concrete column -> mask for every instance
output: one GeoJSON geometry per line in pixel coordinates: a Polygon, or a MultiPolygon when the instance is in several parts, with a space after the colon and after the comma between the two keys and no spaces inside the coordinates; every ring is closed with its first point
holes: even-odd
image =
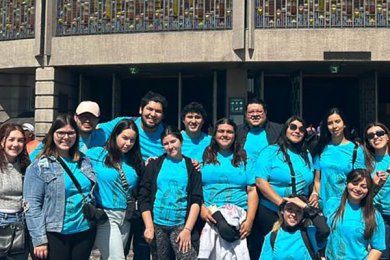
{"type": "Polygon", "coordinates": [[[247,97],[247,70],[243,69],[229,69],[226,73],[226,99],[227,101],[225,109],[226,115],[230,117],[232,119],[238,124],[244,123],[243,122],[243,115],[230,115],[229,112],[229,99],[234,97],[235,98],[244,98],[245,102],[246,101],[247,97]]]}
{"type": "Polygon", "coordinates": [[[35,96],[35,118],[36,136],[41,138],[45,136],[49,129],[53,120],[54,120],[58,113],[58,99],[59,89],[55,83],[55,69],[52,67],[46,67],[44,68],[37,68],[36,71],[35,96]]]}
{"type": "Polygon", "coordinates": [[[367,73],[360,76],[359,81],[359,105],[360,103],[359,112],[359,133],[362,134],[366,125],[371,122],[378,121],[378,103],[377,94],[378,90],[377,83],[377,72],[373,72],[367,73]]]}
{"type": "Polygon", "coordinates": [[[245,1],[239,0],[233,0],[233,50],[237,51],[240,50],[244,50],[245,48],[245,1]]]}

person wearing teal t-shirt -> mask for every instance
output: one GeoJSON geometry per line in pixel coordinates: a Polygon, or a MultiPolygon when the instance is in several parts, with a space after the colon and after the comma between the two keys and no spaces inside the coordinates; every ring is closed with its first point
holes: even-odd
{"type": "Polygon", "coordinates": [[[246,169],[246,153],[237,139],[237,126],[231,119],[223,118],[216,122],[211,142],[204,152],[201,173],[202,171],[202,181],[204,196],[204,204],[201,209],[201,218],[210,225],[217,224],[214,218],[210,207],[220,207],[226,204],[232,204],[241,208],[247,212],[246,220],[242,222],[239,232],[240,239],[246,239],[251,233],[254,220],[258,204],[258,197],[256,191],[254,174],[246,169]]]}
{"type": "Polygon", "coordinates": [[[103,208],[108,216],[108,221],[98,226],[97,231],[95,244],[100,251],[102,259],[125,259],[124,250],[130,231],[130,219],[125,218],[126,214],[127,202],[134,196],[143,165],[143,163],[140,151],[138,129],[135,124],[131,119],[124,119],[117,123],[105,146],[88,149],[87,154],[91,160],[96,173],[97,185],[95,192],[96,201],[99,207],[103,208]]]}
{"type": "MultiPolygon", "coordinates": [[[[266,103],[262,100],[252,96],[247,102],[245,112],[245,120],[242,125],[238,126],[237,135],[238,141],[243,145],[247,155],[247,169],[250,170],[255,166],[259,154],[269,145],[275,144],[280,134],[282,128],[281,124],[270,121],[268,117],[268,112],[266,103]]],[[[260,234],[261,216],[262,214],[258,209],[257,212],[252,230],[251,239],[251,244],[258,244],[250,249],[250,255],[251,259],[258,259],[259,257],[262,243],[261,239],[262,235],[260,234]]]]}
{"type": "Polygon", "coordinates": [[[54,121],[48,132],[45,144],[38,157],[27,169],[24,181],[24,200],[28,206],[26,212],[26,220],[29,232],[31,236],[35,257],[43,259],[56,259],[60,260],[77,259],[88,260],[95,240],[96,228],[89,223],[82,211],[85,201],[92,200],[96,180],[90,160],[79,151],[79,134],[76,123],[71,115],[60,115],[54,121]],[[79,190],[69,175],[72,174],[82,188],[79,190]]]}
{"type": "Polygon", "coordinates": [[[342,195],[341,202],[335,207],[335,211],[329,215],[328,223],[331,228],[331,232],[329,236],[325,254],[326,258],[331,260],[336,259],[344,259],[348,260],[361,259],[379,259],[382,254],[382,251],[386,249],[385,240],[385,229],[383,219],[380,213],[373,207],[373,191],[374,185],[369,172],[364,169],[355,169],[347,175],[346,186],[342,195]]]}
{"type": "Polygon", "coordinates": [[[283,198],[293,194],[307,196],[309,195],[309,187],[313,182],[314,177],[312,159],[305,142],[306,129],[304,120],[298,116],[291,116],[282,127],[282,131],[277,141],[277,144],[269,146],[263,150],[258,159],[255,166],[256,170],[256,183],[261,193],[259,209],[259,230],[262,236],[263,240],[265,236],[271,230],[274,223],[278,218],[278,208],[283,201],[283,198]]]}
{"type": "Polygon", "coordinates": [[[319,209],[309,205],[307,199],[303,196],[292,195],[285,199],[279,208],[279,220],[275,222],[271,231],[265,238],[261,253],[260,260],[266,260],[273,259],[277,260],[288,259],[306,260],[317,259],[318,251],[325,245],[326,239],[330,232],[329,227],[326,222],[326,219],[319,209]]]}
{"type": "Polygon", "coordinates": [[[375,184],[377,185],[375,190],[376,194],[374,198],[374,204],[377,210],[381,213],[385,223],[385,234],[386,250],[382,253],[381,259],[390,259],[390,181],[388,177],[390,169],[390,155],[389,130],[384,124],[377,122],[368,124],[364,132],[364,138],[366,150],[368,151],[368,158],[370,162],[368,165],[373,169],[371,175],[375,184]]]}
{"type": "Polygon", "coordinates": [[[202,128],[204,125],[207,115],[205,110],[201,104],[196,102],[191,102],[183,108],[182,113],[182,121],[186,129],[181,131],[183,139],[182,151],[184,155],[192,159],[197,161],[198,163],[202,162],[202,158],[205,148],[210,144],[211,138],[207,133],[202,132],[202,128]]]}
{"type": "Polygon", "coordinates": [[[199,215],[200,207],[203,201],[201,181],[200,173],[196,170],[192,163],[191,159],[182,155],[181,148],[183,139],[179,131],[167,125],[161,137],[162,144],[166,153],[149,163],[146,168],[144,176],[141,181],[139,195],[138,197],[140,210],[146,227],[144,234],[146,241],[150,244],[155,238],[158,259],[170,259],[170,248],[174,252],[176,259],[197,259],[196,245],[191,241],[199,235],[194,236],[194,232],[198,231],[194,227],[199,215]]]}
{"type": "Polygon", "coordinates": [[[338,205],[345,187],[347,174],[353,169],[366,168],[364,153],[361,147],[350,140],[346,119],[342,112],[337,108],[331,108],[326,114],[320,128],[320,137],[313,151],[315,174],[315,182],[313,191],[310,197],[310,201],[315,204],[320,203],[324,213],[326,215],[335,210],[330,205],[338,205]]]}

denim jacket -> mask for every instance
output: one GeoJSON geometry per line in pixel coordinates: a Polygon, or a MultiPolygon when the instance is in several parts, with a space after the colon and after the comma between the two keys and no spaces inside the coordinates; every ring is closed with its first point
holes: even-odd
{"type": "MultiPolygon", "coordinates": [[[[31,236],[34,247],[48,243],[46,232],[61,232],[63,228],[63,224],[65,207],[65,190],[64,177],[65,171],[54,156],[43,156],[33,161],[34,162],[27,168],[24,180],[23,198],[25,202],[26,218],[27,226],[31,236]]],[[[90,194],[91,200],[94,200],[93,195],[93,190],[96,184],[96,178],[88,157],[82,155],[81,159],[81,171],[92,183],[92,188],[90,194]]]]}

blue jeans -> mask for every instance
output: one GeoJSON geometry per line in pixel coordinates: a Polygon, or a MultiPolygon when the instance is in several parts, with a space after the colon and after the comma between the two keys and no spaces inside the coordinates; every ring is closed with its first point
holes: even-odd
{"type": "MultiPolygon", "coordinates": [[[[6,213],[0,212],[0,225],[9,224],[15,223],[19,221],[25,221],[25,218],[24,213],[6,213]]],[[[22,260],[26,260],[28,256],[28,250],[25,250],[25,252],[21,254],[7,256],[9,257],[4,259],[22,260]]],[[[25,243],[26,247],[27,245],[27,240],[25,243]]],[[[4,258],[0,258],[1,260],[4,258]]]]}
{"type": "Polygon", "coordinates": [[[130,231],[130,222],[124,220],[125,214],[125,210],[104,210],[108,216],[108,221],[98,226],[97,227],[97,231],[95,243],[101,254],[101,258],[104,260],[111,260],[109,259],[118,260],[125,260],[124,252],[124,248],[128,239],[130,231]]]}

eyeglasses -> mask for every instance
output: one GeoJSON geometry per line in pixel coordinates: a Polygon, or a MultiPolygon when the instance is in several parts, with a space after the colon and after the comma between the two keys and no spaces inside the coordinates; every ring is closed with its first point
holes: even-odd
{"type": "Polygon", "coordinates": [[[66,134],[68,137],[72,137],[76,135],[76,132],[74,131],[67,131],[69,132],[63,131],[56,131],[55,134],[56,134],[58,138],[64,138],[66,134]]]}
{"type": "Polygon", "coordinates": [[[387,133],[383,130],[378,130],[380,131],[372,132],[367,134],[367,139],[370,140],[374,139],[375,136],[380,137],[384,136],[387,133]]]}
{"type": "Polygon", "coordinates": [[[298,129],[299,131],[300,132],[304,134],[306,131],[305,127],[303,126],[298,127],[296,124],[292,123],[289,125],[289,129],[292,131],[294,131],[298,129]]]}
{"type": "Polygon", "coordinates": [[[257,114],[261,115],[265,114],[265,111],[263,110],[249,110],[248,109],[247,114],[254,115],[252,114],[257,114]]]}

